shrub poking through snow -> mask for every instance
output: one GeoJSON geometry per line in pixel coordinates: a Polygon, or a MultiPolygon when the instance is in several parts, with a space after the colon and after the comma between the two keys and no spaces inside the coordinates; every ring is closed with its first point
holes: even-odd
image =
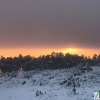
{"type": "Polygon", "coordinates": [[[43,93],[42,92],[37,90],[36,95],[37,96],[43,95],[43,93]]]}
{"type": "Polygon", "coordinates": [[[73,93],[76,94],[76,90],[74,86],[73,91],[73,93]]]}
{"type": "Polygon", "coordinates": [[[59,84],[61,85],[63,85],[68,82],[66,81],[68,80],[64,80],[64,81],[59,84]]]}
{"type": "Polygon", "coordinates": [[[26,81],[25,81],[21,83],[24,84],[22,85],[26,84],[26,81]]]}

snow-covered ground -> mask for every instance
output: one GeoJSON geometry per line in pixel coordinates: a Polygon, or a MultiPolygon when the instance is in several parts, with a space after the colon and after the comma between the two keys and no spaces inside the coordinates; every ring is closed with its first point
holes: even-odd
{"type": "Polygon", "coordinates": [[[100,90],[100,67],[93,67],[93,69],[94,70],[90,71],[85,70],[85,73],[79,72],[81,71],[77,68],[64,69],[54,70],[37,71],[21,72],[18,73],[16,77],[14,72],[13,75],[15,76],[11,77],[12,73],[10,75],[9,73],[3,74],[0,75],[0,100],[93,100],[94,89],[95,90],[100,90]]]}

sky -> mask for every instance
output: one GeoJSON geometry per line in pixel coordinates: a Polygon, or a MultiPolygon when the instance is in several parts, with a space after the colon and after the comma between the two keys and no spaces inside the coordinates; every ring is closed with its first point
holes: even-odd
{"type": "Polygon", "coordinates": [[[100,44],[99,46],[100,40],[100,0],[0,0],[0,55],[9,56],[15,56],[21,53],[21,54],[26,55],[28,54],[36,56],[48,54],[52,52],[53,51],[58,52],[62,52],[66,53],[67,52],[88,55],[86,56],[90,56],[96,53],[96,54],[100,54],[100,44]]]}

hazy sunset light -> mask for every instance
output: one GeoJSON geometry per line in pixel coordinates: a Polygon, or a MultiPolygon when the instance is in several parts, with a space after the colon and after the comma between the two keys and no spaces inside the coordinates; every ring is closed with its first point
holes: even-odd
{"type": "Polygon", "coordinates": [[[76,54],[80,51],[78,49],[74,48],[68,48],[66,49],[61,52],[66,53],[76,54]]]}
{"type": "Polygon", "coordinates": [[[64,53],[76,54],[80,55],[84,55],[88,57],[88,56],[93,57],[94,54],[96,53],[98,56],[100,54],[100,50],[98,49],[93,49],[89,48],[91,49],[85,48],[67,48],[67,49],[60,51],[64,53]]]}
{"type": "Polygon", "coordinates": [[[50,49],[48,49],[44,48],[46,49],[40,48],[36,49],[32,48],[29,49],[29,48],[20,49],[22,48],[17,49],[19,48],[15,49],[14,48],[12,49],[0,49],[0,54],[5,57],[11,57],[18,56],[20,54],[24,55],[22,56],[30,55],[35,57],[39,57],[41,55],[45,55],[50,54],[54,51],[55,52],[61,52],[65,54],[66,53],[75,54],[82,55],[83,53],[83,55],[92,57],[95,53],[98,54],[100,54],[99,49],[90,49],[76,48],[70,48],[62,49],[64,48],[58,49],[52,49],[54,48],[50,49]]]}

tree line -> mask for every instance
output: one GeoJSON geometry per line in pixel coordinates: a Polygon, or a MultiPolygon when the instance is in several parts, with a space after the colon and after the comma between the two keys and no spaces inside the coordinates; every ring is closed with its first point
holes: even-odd
{"type": "Polygon", "coordinates": [[[19,68],[22,68],[24,72],[25,71],[37,70],[56,69],[69,68],[77,66],[80,64],[86,66],[84,65],[93,66],[99,66],[100,64],[100,55],[97,56],[95,53],[92,58],[82,55],[80,56],[76,54],[70,54],[68,53],[64,54],[61,52],[57,53],[53,52],[49,55],[43,55],[36,58],[36,57],[28,55],[24,56],[23,57],[20,53],[20,55],[16,57],[8,57],[6,58],[2,56],[0,58],[0,69],[3,73],[7,72],[18,71],[19,68]]]}

